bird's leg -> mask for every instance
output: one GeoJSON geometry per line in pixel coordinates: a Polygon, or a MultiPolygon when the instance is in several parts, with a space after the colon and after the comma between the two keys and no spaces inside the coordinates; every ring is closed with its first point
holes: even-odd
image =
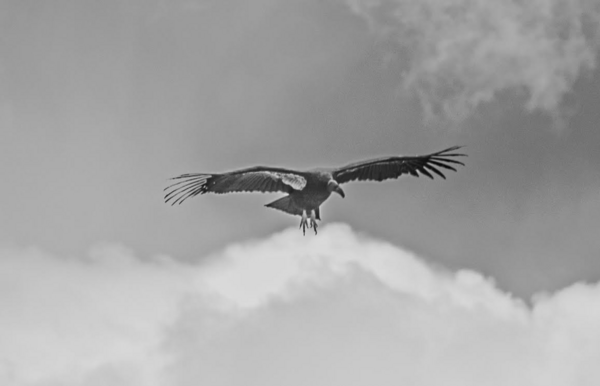
{"type": "Polygon", "coordinates": [[[305,231],[307,226],[308,226],[307,215],[306,210],[303,210],[302,213],[302,218],[300,224],[300,228],[302,229],[303,233],[303,235],[305,235],[305,231]]]}
{"type": "Polygon", "coordinates": [[[317,233],[317,228],[318,226],[316,221],[316,217],[315,210],[311,210],[310,223],[310,225],[314,228],[315,236],[317,233]]]}

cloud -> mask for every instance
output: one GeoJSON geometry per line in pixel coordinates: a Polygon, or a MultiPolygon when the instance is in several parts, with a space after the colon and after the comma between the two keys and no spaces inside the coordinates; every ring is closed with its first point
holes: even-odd
{"type": "Polygon", "coordinates": [[[404,69],[402,84],[409,91],[417,95],[428,117],[462,118],[482,103],[492,101],[505,91],[521,96],[528,111],[542,111],[558,118],[562,101],[580,75],[595,68],[599,44],[600,0],[586,0],[565,1],[557,0],[511,1],[455,0],[442,1],[432,0],[415,1],[405,0],[346,0],[352,10],[368,21],[371,28],[392,45],[404,69]]]}
{"type": "Polygon", "coordinates": [[[451,385],[594,385],[600,374],[596,364],[600,356],[600,285],[577,283],[556,293],[536,295],[531,307],[497,288],[491,279],[469,270],[451,272],[431,265],[408,251],[358,233],[343,224],[326,225],[317,237],[304,237],[294,228],[265,238],[232,245],[191,265],[167,257],[141,258],[117,244],[96,247],[84,258],[61,258],[33,249],[0,248],[0,383],[8,385],[247,385],[283,384],[290,385],[372,384],[451,385]]]}
{"type": "MultiPolygon", "coordinates": [[[[152,377],[143,367],[130,367],[128,363],[144,360],[153,361],[153,353],[161,338],[161,329],[177,316],[177,301],[189,287],[185,280],[187,273],[178,265],[168,259],[159,259],[143,262],[134,256],[125,248],[107,245],[95,248],[83,259],[59,258],[32,248],[22,250],[6,249],[0,251],[0,303],[3,310],[0,317],[0,384],[16,385],[33,384],[52,384],[54,378],[59,385],[78,384],[84,378],[122,374],[126,379],[152,377]]],[[[151,384],[140,381],[126,384],[151,384]]]]}

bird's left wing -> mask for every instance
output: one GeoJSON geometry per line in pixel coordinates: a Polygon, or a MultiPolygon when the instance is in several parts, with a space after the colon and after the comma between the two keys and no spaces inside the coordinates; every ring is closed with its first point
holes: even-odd
{"type": "Polygon", "coordinates": [[[362,161],[344,166],[334,170],[331,175],[339,184],[356,180],[361,181],[369,180],[374,181],[380,181],[388,179],[397,178],[404,174],[409,174],[418,177],[420,173],[428,177],[433,179],[432,172],[445,179],[445,176],[439,168],[457,171],[451,164],[465,165],[461,162],[452,158],[466,156],[465,154],[454,153],[462,146],[456,146],[432,154],[417,156],[398,156],[386,157],[362,161]]]}
{"type": "Polygon", "coordinates": [[[219,174],[205,174],[201,173],[185,174],[172,178],[178,181],[164,189],[166,191],[165,202],[181,203],[190,197],[211,192],[218,194],[236,192],[279,192],[290,193],[296,190],[302,190],[306,184],[306,179],[301,172],[280,168],[258,166],[219,174]]]}

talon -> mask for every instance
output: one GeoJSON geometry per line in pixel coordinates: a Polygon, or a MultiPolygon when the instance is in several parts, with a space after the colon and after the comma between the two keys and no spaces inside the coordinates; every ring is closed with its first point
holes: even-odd
{"type": "Polygon", "coordinates": [[[317,231],[318,225],[316,221],[316,214],[314,210],[311,211],[310,222],[310,226],[314,229],[315,235],[317,235],[317,231]]]}
{"type": "Polygon", "coordinates": [[[306,211],[304,209],[302,213],[302,218],[300,224],[300,228],[302,229],[304,237],[305,235],[306,227],[308,224],[306,211]]]}

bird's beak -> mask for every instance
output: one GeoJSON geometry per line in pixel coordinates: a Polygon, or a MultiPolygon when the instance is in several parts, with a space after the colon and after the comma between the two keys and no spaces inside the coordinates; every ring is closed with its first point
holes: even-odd
{"type": "Polygon", "coordinates": [[[341,187],[337,186],[335,190],[334,191],[339,194],[342,198],[345,198],[345,194],[341,187]]]}

